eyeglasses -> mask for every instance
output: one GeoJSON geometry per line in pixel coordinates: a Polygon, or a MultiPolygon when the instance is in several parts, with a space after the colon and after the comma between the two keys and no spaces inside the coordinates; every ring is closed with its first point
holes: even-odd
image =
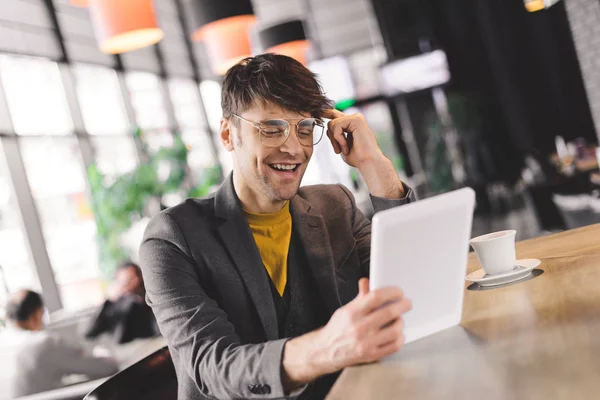
{"type": "Polygon", "coordinates": [[[306,118],[301,120],[294,124],[282,119],[277,119],[267,120],[260,123],[256,123],[248,120],[235,114],[231,114],[241,120],[252,125],[259,130],[259,140],[264,146],[274,148],[283,145],[289,139],[292,124],[296,127],[296,131],[299,143],[303,146],[307,147],[311,147],[319,143],[323,136],[325,128],[322,120],[315,118],[306,118]]]}

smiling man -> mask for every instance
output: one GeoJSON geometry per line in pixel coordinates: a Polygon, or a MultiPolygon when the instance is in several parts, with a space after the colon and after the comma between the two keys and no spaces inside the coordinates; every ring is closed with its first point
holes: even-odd
{"type": "Polygon", "coordinates": [[[153,309],[163,335],[167,338],[179,380],[179,398],[192,399],[271,399],[288,397],[312,399],[324,398],[341,368],[374,361],[399,350],[403,343],[401,315],[412,307],[397,287],[369,291],[370,223],[357,208],[352,194],[340,184],[299,187],[316,145],[329,146],[349,165],[357,168],[366,182],[376,211],[408,203],[412,197],[411,190],[401,183],[391,163],[383,154],[362,115],[347,115],[332,109],[314,75],[297,61],[284,56],[267,54],[245,59],[229,70],[223,82],[222,102],[221,141],[233,157],[233,172],[214,195],[201,199],[191,199],[154,217],[146,230],[140,253],[148,303],[153,309]]]}

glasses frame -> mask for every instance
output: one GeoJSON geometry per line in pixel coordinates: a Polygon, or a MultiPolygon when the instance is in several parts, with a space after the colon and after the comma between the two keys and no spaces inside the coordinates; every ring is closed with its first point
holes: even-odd
{"type": "Polygon", "coordinates": [[[279,118],[272,119],[286,122],[288,126],[285,132],[285,140],[280,144],[276,146],[269,146],[265,144],[262,140],[263,135],[261,125],[262,124],[251,121],[240,116],[232,113],[232,115],[247,123],[252,125],[258,130],[260,143],[267,147],[272,148],[276,148],[281,146],[285,144],[290,137],[291,127],[295,126],[296,134],[298,138],[298,142],[305,147],[313,147],[319,143],[322,139],[325,134],[325,126],[322,120],[312,117],[299,119],[297,123],[292,123],[287,120],[279,118]],[[323,129],[321,136],[317,142],[310,145],[306,145],[301,142],[298,133],[298,125],[303,121],[308,119],[312,119],[318,123],[323,129]]]}

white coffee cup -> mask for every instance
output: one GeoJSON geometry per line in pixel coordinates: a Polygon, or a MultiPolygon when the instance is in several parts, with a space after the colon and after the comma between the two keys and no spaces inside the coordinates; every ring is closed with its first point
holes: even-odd
{"type": "Polygon", "coordinates": [[[516,265],[516,257],[515,242],[516,230],[507,230],[492,233],[476,237],[470,240],[470,244],[475,251],[484,271],[489,275],[505,273],[513,270],[516,265]]]}

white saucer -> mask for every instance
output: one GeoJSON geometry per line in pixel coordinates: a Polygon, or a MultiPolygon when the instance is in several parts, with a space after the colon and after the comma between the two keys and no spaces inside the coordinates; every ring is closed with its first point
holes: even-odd
{"type": "Polygon", "coordinates": [[[524,259],[520,260],[517,260],[514,270],[505,273],[492,275],[487,275],[482,268],[466,276],[466,280],[477,283],[481,286],[495,286],[510,283],[527,277],[531,274],[533,269],[541,264],[541,261],[537,259],[524,259]]]}

